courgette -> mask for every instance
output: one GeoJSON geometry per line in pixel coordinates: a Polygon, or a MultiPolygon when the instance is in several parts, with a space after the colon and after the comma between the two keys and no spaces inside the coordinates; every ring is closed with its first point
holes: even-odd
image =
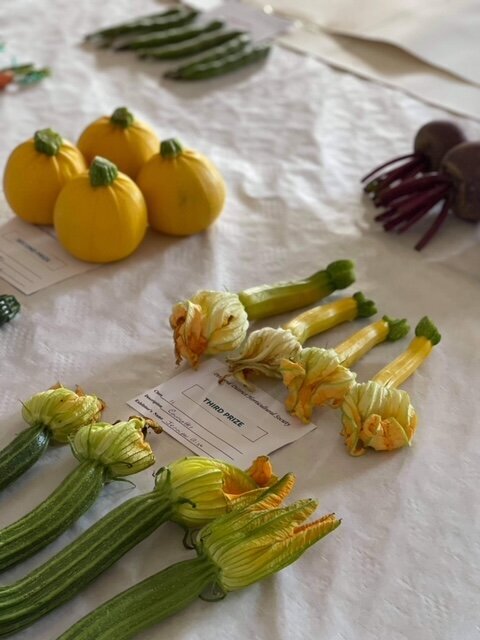
{"type": "Polygon", "coordinates": [[[97,499],[104,485],[111,480],[136,473],[153,464],[154,456],[149,445],[145,443],[142,430],[152,423],[141,418],[132,418],[126,422],[119,422],[114,425],[103,423],[85,426],[77,432],[71,444],[74,455],[79,459],[80,463],[64,480],[50,496],[21,519],[0,530],[0,570],[18,563],[47,545],[73,524],[97,499]]]}
{"type": "Polygon", "coordinates": [[[231,510],[250,503],[260,495],[283,496],[293,487],[293,479],[290,475],[269,489],[260,489],[250,475],[224,462],[207,458],[191,457],[179,460],[158,471],[153,491],[131,498],[107,514],[66,547],[28,575],[10,585],[0,587],[0,636],[4,636],[26,627],[45,614],[71,598],[128,551],[166,521],[171,520],[188,529],[196,529],[231,510]]]}
{"type": "Polygon", "coordinates": [[[95,396],[85,395],[79,388],[75,391],[62,387],[41,392],[36,394],[23,404],[22,415],[30,427],[20,432],[0,453],[0,491],[28,470],[41,457],[51,442],[60,443],[66,443],[71,435],[83,426],[98,420],[104,407],[104,402],[95,396]]]}
{"type": "Polygon", "coordinates": [[[185,41],[203,34],[218,30],[224,26],[223,21],[215,20],[199,27],[184,27],[167,30],[156,35],[149,35],[137,37],[123,38],[114,42],[113,49],[119,51],[153,48],[185,41]]]}
{"type": "Polygon", "coordinates": [[[14,296],[5,294],[0,296],[0,326],[1,326],[13,319],[17,314],[20,310],[20,304],[14,296]]]}
{"type": "Polygon", "coordinates": [[[245,33],[238,30],[232,30],[219,33],[201,35],[188,41],[156,48],[148,49],[149,48],[136,50],[139,57],[143,59],[178,59],[206,51],[213,47],[227,42],[245,33]]]}

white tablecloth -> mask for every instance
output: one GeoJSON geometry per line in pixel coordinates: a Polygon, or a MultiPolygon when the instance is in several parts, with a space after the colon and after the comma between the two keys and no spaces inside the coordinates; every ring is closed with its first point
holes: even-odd
{"type": "MultiPolygon", "coordinates": [[[[358,179],[379,162],[410,150],[415,131],[428,120],[450,116],[401,93],[337,71],[320,62],[277,47],[264,67],[242,71],[230,77],[188,86],[161,81],[162,65],[138,63],[129,55],[95,51],[80,44],[84,33],[132,15],[132,2],[51,0],[45,9],[28,0],[2,0],[1,30],[8,47],[54,69],[52,78],[23,93],[0,95],[2,129],[1,168],[12,148],[40,128],[51,127],[74,141],[87,123],[123,104],[156,127],[161,138],[174,137],[210,156],[224,174],[230,193],[222,219],[206,234],[177,240],[151,233],[131,259],[97,269],[27,297],[5,284],[2,291],[16,293],[23,306],[21,315],[0,331],[0,447],[23,428],[19,402],[58,380],[68,386],[79,384],[107,400],[107,420],[130,416],[127,400],[176,374],[168,317],[171,304],[201,288],[238,290],[256,284],[304,276],[341,257],[356,260],[357,282],[350,291],[360,290],[376,300],[380,313],[409,318],[412,326],[426,313],[437,323],[444,338],[420,371],[405,383],[421,419],[413,447],[390,454],[370,453],[360,459],[349,457],[339,436],[339,414],[327,410],[316,413],[317,430],[271,456],[278,474],[293,470],[298,478],[294,497],[318,497],[321,512],[335,511],[343,520],[341,527],[281,573],[213,605],[201,601],[140,637],[198,640],[216,636],[233,639],[286,640],[322,638],[326,640],[468,640],[480,637],[478,594],[480,571],[478,475],[480,411],[478,407],[480,332],[478,228],[451,218],[437,239],[420,254],[412,250],[419,228],[399,237],[385,233],[373,221],[373,207],[362,196],[358,179]]],[[[168,564],[190,556],[181,545],[181,531],[175,525],[165,525],[127,555],[77,597],[14,638],[51,640],[97,604],[168,564]]],[[[48,495],[76,463],[66,447],[54,449],[1,496],[0,526],[15,520],[48,495]]],[[[31,560],[0,576],[0,584],[8,584],[48,558],[116,504],[153,486],[149,471],[134,478],[136,487],[114,482],[71,530],[31,560]]],[[[379,346],[355,367],[360,379],[365,380],[401,351],[406,343],[379,346]]],[[[160,466],[190,452],[168,436],[151,439],[160,466]]],[[[333,345],[354,330],[349,324],[311,342],[333,345]]],[[[479,123],[458,120],[471,139],[479,136],[479,123]]],[[[135,15],[152,11],[158,2],[135,3],[135,15]]]]}

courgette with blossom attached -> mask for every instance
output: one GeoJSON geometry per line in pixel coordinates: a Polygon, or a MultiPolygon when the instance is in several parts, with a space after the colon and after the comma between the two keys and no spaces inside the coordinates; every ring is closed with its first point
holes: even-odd
{"type": "Polygon", "coordinates": [[[174,305],[170,317],[170,325],[173,330],[177,364],[185,358],[196,368],[202,355],[212,355],[236,350],[245,340],[250,320],[260,319],[280,314],[313,304],[337,290],[346,288],[355,281],[354,264],[348,260],[339,260],[331,263],[324,269],[303,280],[278,283],[273,285],[263,285],[243,290],[239,294],[206,290],[198,292],[190,299],[181,301],[174,305]]]}
{"type": "Polygon", "coordinates": [[[71,435],[84,426],[96,421],[100,418],[104,405],[103,401],[95,396],[86,395],[79,388],[75,391],[60,386],[36,394],[23,404],[22,415],[30,427],[19,433],[0,453],[0,490],[2,490],[31,467],[40,457],[51,443],[67,443],[71,435]]]}
{"type": "Polygon", "coordinates": [[[204,599],[221,600],[228,593],[248,586],[286,567],[298,559],[306,549],[337,528],[341,522],[332,513],[312,522],[306,522],[317,506],[317,501],[310,499],[300,500],[287,507],[276,508],[267,497],[237,512],[227,514],[204,527],[197,536],[195,546],[198,557],[175,564],[114,597],[89,614],[60,636],[57,640],[127,640],[183,608],[205,593],[204,599]]]}
{"type": "Polygon", "coordinates": [[[406,350],[380,371],[369,382],[353,385],[345,396],[341,408],[343,428],[342,435],[349,452],[353,456],[365,455],[367,447],[379,451],[389,451],[411,445],[417,426],[417,415],[407,392],[396,387],[408,378],[422,363],[441,340],[441,336],[436,327],[427,316],[420,320],[415,329],[415,335],[406,350]]]}
{"type": "Polygon", "coordinates": [[[51,542],[76,521],[95,501],[106,483],[138,472],[153,464],[155,460],[152,450],[145,441],[143,432],[149,427],[160,430],[152,421],[134,417],[125,422],[119,422],[113,425],[106,423],[97,423],[82,427],[71,440],[72,451],[80,463],[47,499],[21,519],[0,530],[0,570],[20,562],[51,542]]]}
{"type": "Polygon", "coordinates": [[[151,492],[131,498],[107,514],[61,551],[28,575],[10,585],[0,587],[0,636],[7,635],[26,627],[48,612],[71,598],[133,547],[145,538],[166,521],[173,521],[188,529],[197,529],[229,511],[250,504],[260,496],[267,496],[272,505],[278,505],[293,487],[294,477],[290,474],[266,489],[260,488],[254,478],[261,478],[263,482],[269,482],[271,469],[267,458],[260,459],[260,470],[255,463],[247,473],[226,463],[208,458],[192,457],[179,460],[157,472],[155,488],[151,492]]]}

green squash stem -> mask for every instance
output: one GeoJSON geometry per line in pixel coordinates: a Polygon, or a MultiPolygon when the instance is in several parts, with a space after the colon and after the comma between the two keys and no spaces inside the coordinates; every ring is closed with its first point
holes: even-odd
{"type": "Polygon", "coordinates": [[[132,113],[125,107],[120,107],[115,110],[110,118],[110,122],[114,125],[119,127],[125,129],[131,126],[134,122],[134,117],[132,113]]]}
{"type": "Polygon", "coordinates": [[[62,137],[57,133],[51,129],[48,128],[35,132],[34,137],[35,150],[48,156],[53,156],[57,155],[63,143],[62,137]]]}

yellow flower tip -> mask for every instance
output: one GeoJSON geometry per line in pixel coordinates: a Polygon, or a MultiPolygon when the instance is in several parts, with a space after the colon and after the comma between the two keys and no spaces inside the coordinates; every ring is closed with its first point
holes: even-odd
{"type": "Polygon", "coordinates": [[[140,416],[130,416],[127,421],[137,421],[138,429],[142,431],[144,437],[146,437],[149,429],[151,429],[154,433],[158,434],[163,432],[163,428],[155,421],[149,418],[144,418],[140,416]]]}
{"type": "Polygon", "coordinates": [[[200,291],[189,300],[182,301],[174,305],[170,317],[170,325],[173,330],[175,350],[177,365],[185,358],[189,361],[192,367],[197,368],[202,355],[212,355],[234,350],[239,347],[245,338],[248,327],[248,316],[237,294],[225,292],[207,291],[200,291]]]}
{"type": "Polygon", "coordinates": [[[292,491],[296,481],[296,476],[292,473],[288,473],[261,493],[260,492],[253,508],[259,510],[270,509],[278,506],[289,496],[292,491]]]}
{"type": "Polygon", "coordinates": [[[310,421],[315,407],[326,405],[336,408],[340,405],[345,395],[355,381],[355,374],[340,364],[340,358],[334,349],[307,348],[301,350],[294,361],[285,359],[280,362],[280,370],[283,377],[283,381],[289,393],[285,403],[287,410],[307,425],[310,421]]]}
{"type": "Polygon", "coordinates": [[[384,386],[378,383],[371,381],[367,383],[354,385],[346,396],[342,405],[342,435],[350,454],[356,456],[363,455],[367,447],[379,451],[391,451],[411,445],[417,426],[417,416],[408,395],[405,391],[384,386]]]}
{"type": "Polygon", "coordinates": [[[121,477],[136,473],[152,465],[156,461],[153,452],[149,444],[145,441],[144,434],[146,419],[138,417],[134,417],[126,421],[120,421],[114,424],[101,422],[85,426],[78,430],[71,440],[71,447],[74,454],[80,461],[95,461],[105,466],[108,470],[111,477],[121,477]]]}
{"type": "Polygon", "coordinates": [[[218,581],[221,588],[226,592],[245,587],[278,571],[292,563],[309,547],[339,526],[340,522],[333,513],[310,523],[305,522],[317,507],[317,501],[310,499],[298,501],[287,507],[258,509],[257,505],[252,505],[238,512],[232,512],[211,523],[200,532],[197,549],[200,555],[206,555],[218,568],[218,581]]]}
{"type": "Polygon", "coordinates": [[[273,467],[269,457],[267,456],[259,456],[254,460],[252,464],[246,472],[256,483],[260,487],[265,487],[275,483],[279,478],[273,474],[273,467]]]}

